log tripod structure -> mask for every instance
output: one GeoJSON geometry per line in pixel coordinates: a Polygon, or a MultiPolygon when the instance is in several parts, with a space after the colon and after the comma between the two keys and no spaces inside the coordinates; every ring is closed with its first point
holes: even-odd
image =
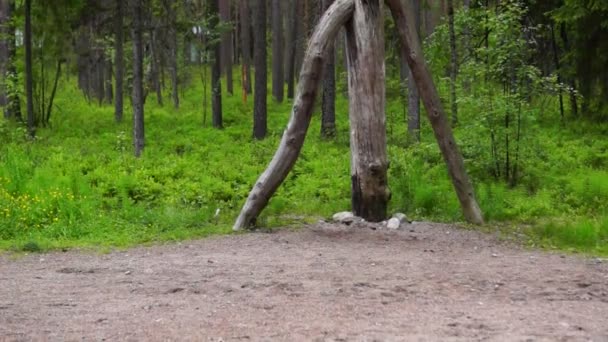
{"type": "MultiPolygon", "coordinates": [[[[388,163],[386,143],[385,114],[385,85],[383,11],[381,0],[336,0],[321,18],[310,40],[303,63],[290,119],[279,146],[269,165],[256,182],[233,227],[235,231],[254,225],[256,219],[293,167],[299,155],[311,120],[314,102],[318,92],[328,49],[342,26],[346,29],[347,43],[351,161],[352,210],[354,214],[372,222],[383,221],[387,215],[387,205],[390,198],[387,177],[388,163]]],[[[404,8],[401,0],[385,0],[395,22],[403,51],[420,94],[466,220],[474,224],[483,224],[482,214],[474,195],[473,187],[466,172],[462,156],[458,148],[435,86],[422,54],[422,50],[413,25],[413,21],[404,8]]]]}

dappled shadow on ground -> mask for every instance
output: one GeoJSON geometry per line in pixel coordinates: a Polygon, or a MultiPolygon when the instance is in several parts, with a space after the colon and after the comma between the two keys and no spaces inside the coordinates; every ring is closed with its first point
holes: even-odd
{"type": "Polygon", "coordinates": [[[0,339],[89,340],[284,340],[481,340],[608,340],[608,262],[597,259],[529,251],[499,242],[496,238],[446,225],[421,223],[409,225],[400,231],[373,230],[363,226],[349,227],[321,223],[295,231],[286,230],[271,234],[259,233],[214,238],[172,245],[139,248],[102,255],[75,251],[18,257],[0,256],[0,339]]]}

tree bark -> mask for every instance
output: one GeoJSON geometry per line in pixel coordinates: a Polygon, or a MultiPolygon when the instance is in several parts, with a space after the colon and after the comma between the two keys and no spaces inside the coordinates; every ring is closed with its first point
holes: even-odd
{"type": "Polygon", "coordinates": [[[352,15],[354,8],[354,0],[336,0],[321,20],[310,42],[302,67],[299,84],[290,119],[278,149],[268,167],[257,181],[241,211],[232,229],[237,230],[248,227],[255,223],[256,218],[266,205],[271,197],[290,171],[298,157],[304,141],[305,136],[309,126],[315,101],[328,47],[335,38],[340,28],[352,15]]]}
{"type": "Polygon", "coordinates": [[[267,133],[267,66],[266,35],[266,4],[264,0],[255,0],[254,27],[254,53],[255,75],[254,104],[254,120],[253,135],[255,139],[264,139],[267,133]]]}
{"type": "MultiPolygon", "coordinates": [[[[8,45],[8,53],[7,76],[4,81],[10,84],[12,89],[16,89],[17,85],[17,72],[15,64],[17,47],[16,48],[15,29],[15,23],[12,19],[8,23],[6,40],[8,45]]],[[[21,103],[19,93],[15,91],[7,93],[7,105],[5,108],[5,117],[13,117],[22,122],[21,107],[21,103]]],[[[15,13],[15,4],[13,0],[8,0],[8,13],[7,11],[8,18],[12,18],[12,14],[15,13]]]]}
{"type": "MultiPolygon", "coordinates": [[[[406,56],[402,56],[407,69],[408,105],[408,132],[413,141],[418,142],[421,140],[420,133],[421,126],[420,119],[420,95],[415,81],[411,74],[406,56]]],[[[416,36],[417,41],[420,42],[421,12],[420,0],[405,0],[410,2],[412,11],[414,15],[414,19],[413,23],[415,24],[416,36]]]]}
{"type": "Polygon", "coordinates": [[[133,93],[132,97],[133,115],[133,135],[134,153],[135,157],[140,157],[145,145],[144,120],[144,108],[143,69],[143,17],[143,0],[133,0],[134,5],[133,10],[133,93]]]}
{"type": "Polygon", "coordinates": [[[439,95],[424,60],[421,47],[416,37],[416,31],[412,26],[413,19],[407,17],[400,0],[385,0],[391,12],[399,33],[403,53],[407,58],[410,69],[418,87],[437,141],[447,166],[448,171],[459,200],[465,219],[469,222],[475,224],[483,224],[483,219],[481,211],[476,200],[473,187],[467,175],[462,156],[454,139],[452,131],[443,109],[439,95]]]}
{"type": "Polygon", "coordinates": [[[240,5],[240,16],[241,32],[240,36],[241,40],[241,47],[243,70],[243,89],[247,94],[251,94],[251,24],[251,14],[249,4],[249,0],[241,0],[240,5]]]}
{"type": "MultiPolygon", "coordinates": [[[[232,45],[232,28],[231,28],[221,33],[221,64],[226,76],[226,82],[227,92],[232,95],[233,93],[233,82],[232,69],[233,65],[232,60],[233,60],[232,45]]],[[[219,0],[219,13],[222,23],[231,25],[231,9],[230,0],[219,0]]]]}
{"type": "Polygon", "coordinates": [[[10,42],[9,37],[10,33],[9,22],[11,13],[10,12],[9,0],[0,0],[0,107],[4,108],[4,114],[5,118],[9,118],[9,112],[6,108],[8,104],[8,94],[7,90],[9,87],[5,84],[9,82],[9,74],[10,56],[9,52],[10,46],[10,42]]]}
{"type": "Polygon", "coordinates": [[[35,137],[35,122],[33,96],[33,77],[32,44],[32,35],[31,10],[32,0],[25,0],[25,33],[24,37],[25,53],[25,57],[26,97],[27,123],[28,131],[31,138],[35,137]]]}
{"type": "Polygon", "coordinates": [[[124,11],[124,0],[116,0],[116,11],[114,19],[115,41],[115,95],[114,93],[115,101],[115,122],[122,122],[123,118],[124,100],[124,29],[123,25],[124,11]]]}
{"type": "Polygon", "coordinates": [[[454,11],[453,0],[447,0],[448,12],[449,39],[450,43],[450,56],[451,54],[450,63],[450,95],[451,109],[452,125],[456,125],[458,122],[458,110],[456,94],[456,85],[458,70],[458,58],[456,46],[456,38],[454,24],[454,11]]]}
{"type": "Polygon", "coordinates": [[[283,14],[281,8],[281,3],[286,0],[272,0],[272,77],[272,92],[276,101],[281,102],[283,101],[284,93],[284,69],[283,44],[283,22],[282,18],[283,14]]]}
{"type": "MultiPolygon", "coordinates": [[[[215,42],[213,48],[214,59],[212,69],[212,121],[213,127],[219,129],[223,128],[222,108],[221,87],[221,59],[222,55],[221,50],[222,44],[215,42]]],[[[209,24],[211,32],[216,32],[218,29],[219,0],[211,0],[209,9],[210,11],[210,20],[209,24]]]]}
{"type": "Polygon", "coordinates": [[[355,9],[353,19],[346,24],[348,68],[350,134],[351,160],[352,210],[355,215],[372,222],[379,222],[386,219],[388,201],[390,197],[387,178],[388,163],[387,156],[385,118],[385,85],[383,11],[380,0],[355,0],[355,9]]]}
{"type": "MultiPolygon", "coordinates": [[[[335,63],[336,57],[335,40],[329,48],[326,65],[324,69],[323,79],[322,112],[321,137],[328,138],[335,136],[336,131],[335,120],[335,107],[336,85],[336,79],[335,74],[336,70],[335,63]]],[[[321,8],[323,12],[326,11],[333,2],[333,0],[322,0],[322,4],[321,8]]]]}
{"type": "Polygon", "coordinates": [[[289,0],[289,8],[288,13],[289,19],[286,46],[287,53],[286,62],[286,73],[287,93],[287,97],[292,100],[294,96],[294,86],[296,59],[297,42],[299,22],[298,13],[298,9],[300,5],[300,0],[289,0]]]}

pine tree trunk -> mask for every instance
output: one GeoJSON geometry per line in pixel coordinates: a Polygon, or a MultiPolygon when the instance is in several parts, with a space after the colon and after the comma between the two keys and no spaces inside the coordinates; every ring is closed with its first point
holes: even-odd
{"type": "Polygon", "coordinates": [[[240,0],[240,16],[241,32],[240,36],[241,40],[241,47],[243,70],[243,86],[244,90],[247,94],[251,94],[251,46],[251,14],[249,4],[249,0],[240,0]]]}
{"type": "MultiPolygon", "coordinates": [[[[232,39],[232,29],[230,29],[221,33],[221,67],[226,76],[226,83],[227,91],[231,96],[233,93],[233,81],[232,70],[233,66],[232,39]]],[[[225,24],[230,24],[231,20],[231,7],[230,0],[219,0],[219,12],[221,20],[225,24]]]]}
{"type": "Polygon", "coordinates": [[[266,5],[264,0],[255,0],[254,25],[254,53],[255,75],[254,104],[254,120],[253,135],[255,139],[265,139],[267,132],[267,67],[266,36],[266,5]]]}
{"type": "Polygon", "coordinates": [[[298,8],[300,5],[300,0],[289,0],[288,13],[289,18],[286,45],[287,56],[286,59],[286,73],[287,93],[287,97],[292,100],[294,96],[294,85],[295,75],[297,42],[299,22],[298,13],[298,8]]]}
{"type": "Polygon", "coordinates": [[[111,58],[107,58],[106,60],[105,67],[105,98],[108,104],[112,104],[113,102],[113,68],[111,58]]]}
{"type": "Polygon", "coordinates": [[[144,108],[143,69],[144,50],[143,49],[143,0],[133,0],[134,5],[133,10],[133,93],[132,97],[133,115],[133,135],[134,153],[135,157],[140,157],[145,145],[144,120],[144,108]]]}
{"type": "MultiPolygon", "coordinates": [[[[9,82],[13,89],[16,89],[17,85],[17,72],[15,64],[17,47],[16,48],[15,30],[15,22],[10,19],[8,27],[7,41],[8,45],[8,61],[7,70],[9,77],[5,78],[5,82],[9,82]]],[[[5,108],[5,115],[8,117],[13,117],[22,122],[21,107],[21,101],[18,92],[13,91],[7,94],[7,98],[8,104],[5,108]]],[[[8,17],[12,19],[12,14],[15,13],[15,2],[12,0],[8,0],[8,17]]]]}
{"type": "Polygon", "coordinates": [[[421,47],[416,36],[416,30],[411,26],[412,19],[406,17],[406,12],[403,7],[400,0],[384,0],[390,9],[395,23],[398,29],[402,52],[407,58],[412,75],[415,80],[426,108],[427,114],[444,159],[447,165],[448,171],[459,200],[465,219],[469,222],[475,224],[483,224],[483,219],[481,211],[476,200],[473,187],[467,175],[462,156],[455,141],[450,125],[443,109],[439,95],[424,60],[421,47]]]}
{"type": "Polygon", "coordinates": [[[124,0],[116,0],[116,11],[114,19],[115,41],[115,97],[115,122],[122,122],[123,118],[124,98],[124,30],[123,26],[124,10],[124,0]]]}
{"type": "Polygon", "coordinates": [[[355,0],[355,9],[353,19],[346,24],[349,92],[349,104],[351,159],[352,210],[355,215],[372,222],[379,222],[386,219],[388,201],[390,197],[387,176],[388,165],[386,139],[385,114],[385,86],[383,12],[380,0],[355,0]]]}
{"type": "MultiPolygon", "coordinates": [[[[213,47],[213,54],[214,58],[212,68],[212,82],[211,86],[212,94],[212,121],[213,127],[219,129],[223,128],[222,108],[221,87],[221,59],[222,55],[221,51],[222,45],[221,43],[215,43],[213,47]]],[[[218,29],[219,0],[211,0],[209,9],[210,11],[210,30],[215,33],[218,29]]]]}
{"type": "Polygon", "coordinates": [[[282,20],[283,14],[281,8],[281,3],[286,0],[272,0],[272,77],[272,92],[276,101],[281,102],[283,101],[284,93],[284,69],[283,46],[283,25],[282,20]]]}
{"type": "MultiPolygon", "coordinates": [[[[335,136],[336,131],[335,120],[335,102],[336,90],[335,63],[336,57],[335,46],[335,42],[333,42],[329,48],[327,59],[327,63],[324,69],[323,80],[322,107],[321,137],[328,138],[335,136]]],[[[333,2],[333,0],[322,0],[322,5],[321,7],[323,14],[333,2]]]]}
{"type": "Polygon", "coordinates": [[[10,112],[8,109],[8,86],[9,78],[10,52],[9,54],[10,46],[10,42],[9,38],[10,32],[9,24],[10,16],[10,6],[8,0],[0,0],[0,107],[4,108],[4,118],[10,118],[10,112]]]}
{"type": "Polygon", "coordinates": [[[25,33],[24,37],[25,53],[25,63],[26,93],[27,124],[30,137],[35,137],[35,122],[33,96],[33,77],[32,44],[32,35],[31,10],[32,0],[25,0],[25,33]]]}
{"type": "MultiPolygon", "coordinates": [[[[281,140],[279,147],[268,167],[256,182],[234,225],[233,229],[238,230],[249,227],[254,224],[256,219],[278,187],[284,180],[295,163],[301,150],[310,122],[327,51],[330,44],[335,38],[341,27],[352,15],[354,8],[354,0],[336,0],[328,12],[320,22],[312,38],[303,62],[297,93],[289,122],[281,140]]],[[[263,4],[263,0],[257,0],[263,4]]]]}
{"type": "MultiPolygon", "coordinates": [[[[408,94],[408,131],[409,135],[415,142],[419,142],[421,138],[420,133],[421,126],[420,117],[420,97],[416,83],[407,64],[407,57],[402,55],[407,68],[407,72],[408,76],[407,80],[408,94]]],[[[420,40],[421,12],[420,0],[407,0],[411,5],[411,13],[413,13],[416,33],[416,39],[420,40]]]]}

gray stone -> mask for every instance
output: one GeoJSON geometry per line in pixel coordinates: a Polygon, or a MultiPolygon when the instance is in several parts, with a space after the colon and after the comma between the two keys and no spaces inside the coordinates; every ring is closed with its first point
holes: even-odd
{"type": "Polygon", "coordinates": [[[392,218],[395,218],[399,220],[401,224],[410,223],[412,222],[407,218],[407,216],[405,214],[401,213],[397,213],[393,215],[392,218]]]}
{"type": "Polygon", "coordinates": [[[395,218],[391,218],[388,222],[387,224],[387,228],[393,230],[399,229],[401,223],[399,219],[395,218]]]}
{"type": "Polygon", "coordinates": [[[355,219],[355,217],[352,212],[340,212],[333,215],[332,219],[334,222],[345,223],[343,224],[348,224],[352,223],[355,219]]]}

